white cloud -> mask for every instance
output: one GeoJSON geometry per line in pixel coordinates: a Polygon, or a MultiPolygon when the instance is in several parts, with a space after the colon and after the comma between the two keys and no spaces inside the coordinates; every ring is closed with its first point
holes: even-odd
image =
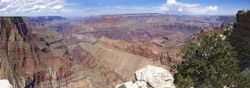
{"type": "Polygon", "coordinates": [[[218,7],[216,6],[208,6],[207,8],[206,6],[205,12],[213,12],[218,10],[218,7]]]}
{"type": "Polygon", "coordinates": [[[12,16],[29,15],[55,15],[64,11],[64,1],[62,0],[0,0],[0,15],[5,16],[12,16]]]}
{"type": "Polygon", "coordinates": [[[64,0],[0,0],[0,16],[38,16],[47,15],[45,16],[51,15],[72,16],[85,16],[96,15],[115,14],[119,14],[140,13],[158,13],[160,12],[164,13],[183,14],[212,14],[217,12],[219,8],[217,6],[213,6],[213,5],[205,7],[201,6],[198,4],[183,3],[175,0],[167,0],[165,1],[167,2],[160,6],[147,7],[145,6],[139,7],[141,6],[128,7],[130,6],[122,6],[102,7],[97,7],[85,8],[77,7],[78,3],[71,3],[67,2],[64,0]]]}
{"type": "Polygon", "coordinates": [[[53,6],[52,9],[57,10],[62,9],[64,7],[61,5],[55,5],[57,6],[53,6]]]}
{"type": "Polygon", "coordinates": [[[12,1],[10,0],[1,0],[0,2],[3,3],[8,3],[12,1]]]}
{"type": "Polygon", "coordinates": [[[167,4],[171,4],[170,5],[178,3],[175,1],[177,0],[167,0],[167,4]]]}
{"type": "Polygon", "coordinates": [[[166,0],[166,3],[162,5],[159,9],[159,11],[164,12],[162,13],[178,14],[212,14],[217,11],[218,11],[218,7],[216,6],[211,6],[203,7],[198,4],[194,4],[186,3],[178,2],[175,0],[166,0]]]}
{"type": "Polygon", "coordinates": [[[181,8],[179,8],[178,11],[181,12],[184,10],[181,8]]]}

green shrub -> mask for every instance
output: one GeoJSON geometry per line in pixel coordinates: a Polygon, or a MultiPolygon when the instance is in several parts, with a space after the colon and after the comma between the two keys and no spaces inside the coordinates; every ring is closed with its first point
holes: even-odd
{"type": "Polygon", "coordinates": [[[198,88],[220,88],[224,86],[233,86],[238,85],[239,67],[239,61],[237,58],[237,54],[235,50],[230,44],[229,42],[225,41],[220,38],[219,34],[214,34],[210,36],[205,38],[200,42],[198,43],[189,43],[187,47],[182,52],[184,56],[183,56],[185,61],[178,65],[178,70],[179,72],[174,76],[175,78],[175,83],[178,88],[185,88],[193,86],[193,87],[198,88]]]}

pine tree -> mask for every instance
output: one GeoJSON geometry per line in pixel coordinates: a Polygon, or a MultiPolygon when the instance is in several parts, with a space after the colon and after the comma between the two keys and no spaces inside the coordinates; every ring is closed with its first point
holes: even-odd
{"type": "Polygon", "coordinates": [[[235,57],[237,57],[237,54],[233,47],[231,46],[229,42],[225,41],[220,38],[219,34],[214,34],[212,35],[204,38],[201,42],[197,43],[189,43],[187,47],[182,52],[184,56],[185,61],[182,62],[178,67],[178,71],[179,71],[175,76],[175,82],[176,86],[180,88],[184,88],[192,86],[196,88],[220,88],[224,86],[234,86],[238,84],[237,80],[236,80],[240,70],[239,69],[239,60],[235,57]],[[189,84],[184,84],[187,83],[189,84]]]}

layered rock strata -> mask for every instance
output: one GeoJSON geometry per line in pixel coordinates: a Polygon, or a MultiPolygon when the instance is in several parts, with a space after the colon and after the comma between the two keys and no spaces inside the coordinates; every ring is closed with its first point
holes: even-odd
{"type": "Polygon", "coordinates": [[[49,51],[45,50],[47,46],[46,42],[40,39],[34,34],[32,34],[25,24],[21,17],[1,17],[0,20],[0,66],[1,64],[0,71],[0,79],[8,79],[14,88],[59,88],[57,87],[64,88],[80,87],[83,88],[106,88],[107,86],[103,80],[105,80],[103,76],[99,73],[94,72],[91,70],[87,69],[83,66],[67,58],[60,56],[55,56],[49,51]]]}

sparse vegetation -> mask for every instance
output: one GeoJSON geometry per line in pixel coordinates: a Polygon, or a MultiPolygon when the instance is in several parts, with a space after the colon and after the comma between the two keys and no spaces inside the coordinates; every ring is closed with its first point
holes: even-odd
{"type": "Polygon", "coordinates": [[[175,83],[178,88],[185,88],[189,87],[202,88],[220,88],[224,86],[235,87],[240,85],[238,79],[240,78],[238,74],[240,73],[239,65],[239,61],[237,58],[237,54],[235,49],[231,46],[229,42],[225,41],[220,38],[219,34],[213,34],[209,37],[205,37],[200,43],[189,43],[189,45],[184,49],[182,53],[184,54],[185,61],[182,62],[178,67],[179,72],[175,75],[175,83]]]}

